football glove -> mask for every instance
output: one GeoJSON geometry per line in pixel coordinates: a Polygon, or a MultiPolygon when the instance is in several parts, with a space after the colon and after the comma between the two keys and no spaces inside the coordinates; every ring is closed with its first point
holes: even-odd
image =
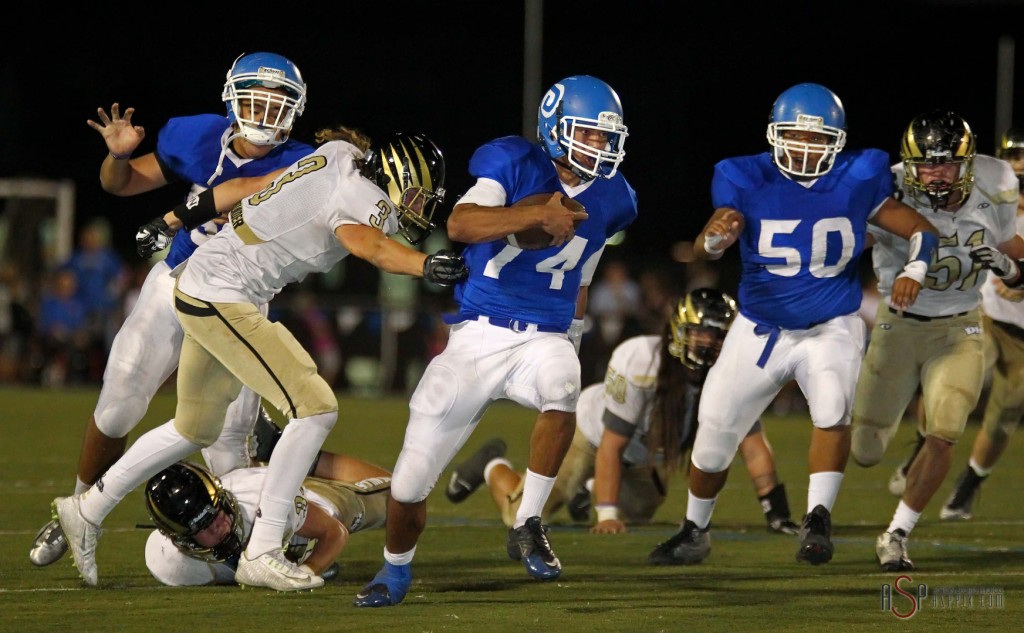
{"type": "Polygon", "coordinates": [[[463,258],[451,250],[445,249],[426,257],[423,267],[423,278],[440,286],[450,286],[463,280],[468,276],[468,271],[463,258]]]}
{"type": "Polygon", "coordinates": [[[990,270],[1003,280],[1010,280],[1018,276],[1019,270],[1017,264],[1007,255],[990,246],[982,244],[976,246],[971,249],[970,254],[971,259],[980,264],[982,267],[990,270]]]}
{"type": "Polygon", "coordinates": [[[137,251],[138,255],[144,259],[149,259],[153,254],[166,248],[170,243],[176,231],[170,228],[163,218],[163,216],[160,216],[141,226],[136,235],[137,251]]]}

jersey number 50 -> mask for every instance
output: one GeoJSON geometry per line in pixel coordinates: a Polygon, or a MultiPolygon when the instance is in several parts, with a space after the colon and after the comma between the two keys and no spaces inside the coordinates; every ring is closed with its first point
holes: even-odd
{"type": "MultiPolygon", "coordinates": [[[[841,274],[853,257],[856,239],[850,219],[843,217],[822,218],[813,224],[809,258],[807,267],[811,275],[820,278],[830,278],[841,274]],[[836,262],[828,265],[828,239],[830,234],[837,234],[841,243],[841,251],[836,262]]],[[[774,264],[766,264],[765,268],[771,273],[785,277],[793,277],[799,273],[803,265],[803,257],[801,251],[793,247],[785,246],[776,246],[774,242],[777,235],[789,235],[795,231],[801,220],[762,220],[758,248],[759,255],[765,257],[784,259],[786,263],[774,264]]]]}

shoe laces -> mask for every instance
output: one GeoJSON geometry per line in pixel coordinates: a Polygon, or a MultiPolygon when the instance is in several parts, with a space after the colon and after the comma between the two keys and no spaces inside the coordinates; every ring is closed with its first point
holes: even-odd
{"type": "Polygon", "coordinates": [[[548,530],[548,526],[542,524],[539,522],[529,522],[525,525],[528,536],[529,544],[534,553],[538,553],[546,557],[554,557],[554,556],[547,534],[548,530]]]}

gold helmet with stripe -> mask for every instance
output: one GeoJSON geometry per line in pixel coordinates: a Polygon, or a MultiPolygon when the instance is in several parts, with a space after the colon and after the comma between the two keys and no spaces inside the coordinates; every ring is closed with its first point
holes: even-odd
{"type": "Polygon", "coordinates": [[[184,461],[179,461],[153,476],[145,487],[145,500],[147,509],[158,530],[168,537],[180,551],[191,557],[211,562],[224,561],[241,554],[245,537],[243,520],[234,495],[225,489],[219,479],[202,466],[184,461]],[[205,547],[197,543],[194,536],[211,525],[221,510],[227,514],[232,524],[231,530],[221,542],[211,547],[205,547]]]}
{"type": "Polygon", "coordinates": [[[671,338],[668,349],[669,353],[687,367],[696,370],[706,370],[716,363],[726,333],[731,326],[738,311],[736,302],[728,293],[708,288],[700,288],[689,292],[677,302],[676,308],[670,318],[669,327],[671,338]]]}
{"type": "Polygon", "coordinates": [[[371,149],[366,162],[366,175],[388,194],[398,213],[399,232],[411,244],[415,245],[423,242],[435,227],[432,219],[436,206],[444,200],[445,161],[440,150],[429,138],[422,134],[393,133],[371,149]]]}
{"type": "Polygon", "coordinates": [[[928,204],[934,209],[947,206],[954,191],[963,192],[958,201],[967,200],[974,183],[973,162],[976,152],[976,139],[967,122],[954,112],[946,110],[934,110],[918,116],[911,121],[903,135],[901,145],[901,157],[904,169],[904,187],[914,200],[923,204],[928,204]],[[953,182],[939,180],[924,184],[919,175],[920,165],[952,163],[960,165],[958,175],[953,182]]]}

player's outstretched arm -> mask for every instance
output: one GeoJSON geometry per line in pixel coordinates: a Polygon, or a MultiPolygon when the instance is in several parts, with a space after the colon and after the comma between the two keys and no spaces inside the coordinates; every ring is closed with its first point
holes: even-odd
{"type": "Polygon", "coordinates": [[[882,203],[869,222],[911,242],[907,262],[903,270],[893,282],[890,301],[891,305],[898,310],[904,310],[913,305],[924,283],[928,270],[938,247],[938,231],[927,219],[909,206],[890,197],[882,203]]]}

